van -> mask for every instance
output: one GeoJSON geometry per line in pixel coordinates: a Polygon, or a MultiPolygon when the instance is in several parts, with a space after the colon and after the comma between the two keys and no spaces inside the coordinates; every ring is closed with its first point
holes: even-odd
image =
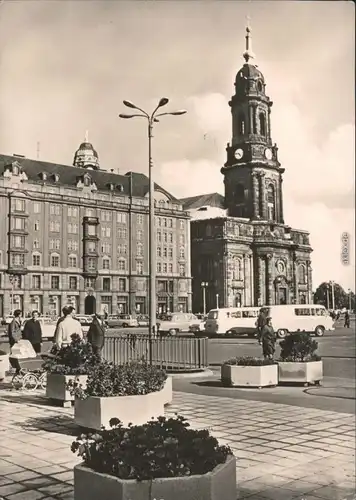
{"type": "Polygon", "coordinates": [[[205,324],[205,334],[215,335],[224,334],[233,329],[233,333],[240,335],[254,336],[256,332],[256,324],[260,309],[260,307],[242,307],[238,308],[228,308],[214,309],[209,312],[205,324]]]}

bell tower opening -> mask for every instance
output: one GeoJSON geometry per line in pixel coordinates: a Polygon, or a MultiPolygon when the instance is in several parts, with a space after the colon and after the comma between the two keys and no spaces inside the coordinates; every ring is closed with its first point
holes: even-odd
{"type": "Polygon", "coordinates": [[[260,135],[264,137],[266,137],[266,118],[264,113],[262,112],[261,111],[259,115],[260,131],[260,135]]]}
{"type": "Polygon", "coordinates": [[[271,183],[268,187],[267,192],[267,201],[268,215],[268,219],[271,220],[275,221],[276,219],[276,213],[275,209],[276,205],[275,200],[275,191],[274,187],[271,183]]]}

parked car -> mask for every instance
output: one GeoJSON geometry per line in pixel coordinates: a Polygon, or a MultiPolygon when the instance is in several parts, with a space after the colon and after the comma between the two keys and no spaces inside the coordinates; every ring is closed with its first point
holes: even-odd
{"type": "Polygon", "coordinates": [[[93,320],[93,316],[89,315],[74,315],[74,318],[78,320],[80,322],[82,329],[83,333],[85,334],[88,332],[90,325],[91,324],[93,320]]]}
{"type": "Polygon", "coordinates": [[[131,315],[125,314],[121,314],[119,315],[109,315],[106,321],[107,324],[109,328],[119,328],[138,327],[139,323],[137,317],[131,315]]]}
{"type": "MultiPolygon", "coordinates": [[[[57,321],[53,321],[53,319],[51,318],[41,317],[37,320],[40,322],[42,331],[42,340],[53,340],[55,332],[57,321]]],[[[28,318],[22,323],[21,328],[22,332],[27,321],[32,318],[28,318]]]]}
{"type": "Polygon", "coordinates": [[[203,320],[199,320],[199,318],[197,322],[190,325],[189,327],[189,331],[192,333],[193,333],[197,334],[205,331],[205,319],[203,320]]]}
{"type": "Polygon", "coordinates": [[[137,316],[137,319],[139,326],[148,326],[149,324],[149,317],[150,316],[141,314],[137,316]]]}
{"type": "Polygon", "coordinates": [[[173,336],[180,332],[188,332],[191,325],[199,323],[199,321],[195,315],[191,313],[184,313],[179,312],[162,315],[160,316],[157,322],[157,329],[160,335],[173,336]]]}

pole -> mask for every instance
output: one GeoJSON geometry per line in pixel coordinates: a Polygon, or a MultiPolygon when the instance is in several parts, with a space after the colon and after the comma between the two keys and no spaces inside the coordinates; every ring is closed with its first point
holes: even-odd
{"type": "Polygon", "coordinates": [[[326,294],[327,310],[331,309],[330,308],[329,299],[329,285],[326,285],[326,294]]]}
{"type": "Polygon", "coordinates": [[[352,301],[351,288],[349,291],[349,310],[351,314],[352,305],[352,301]]]}
{"type": "Polygon", "coordinates": [[[219,294],[216,294],[216,308],[219,309],[219,294]]]}
{"type": "Polygon", "coordinates": [[[334,287],[334,281],[331,282],[332,298],[332,308],[334,312],[335,310],[335,302],[334,287]]]}
{"type": "Polygon", "coordinates": [[[206,314],[206,289],[204,284],[203,286],[203,313],[205,317],[206,314]]]}
{"type": "Polygon", "coordinates": [[[155,260],[156,256],[155,249],[154,226],[154,190],[152,153],[152,128],[153,124],[150,118],[148,124],[148,143],[149,165],[149,281],[150,285],[149,290],[149,302],[150,306],[149,325],[149,363],[152,364],[152,337],[155,336],[156,322],[156,264],[155,260]]]}

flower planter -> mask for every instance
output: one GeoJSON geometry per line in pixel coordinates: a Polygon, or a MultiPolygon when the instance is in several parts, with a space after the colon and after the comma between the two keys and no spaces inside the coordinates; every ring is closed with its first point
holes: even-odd
{"type": "Polygon", "coordinates": [[[221,378],[223,385],[231,386],[250,387],[259,387],[276,386],[278,383],[278,365],[247,366],[223,364],[221,367],[221,378]]]}
{"type": "Polygon", "coordinates": [[[0,381],[4,379],[6,374],[9,370],[9,355],[7,354],[4,354],[0,355],[0,381]]]}
{"type": "Polygon", "coordinates": [[[74,400],[74,396],[71,395],[67,388],[67,385],[70,380],[75,380],[79,379],[79,383],[85,387],[87,375],[68,375],[47,373],[46,390],[46,396],[47,398],[62,402],[66,407],[74,400]]]}
{"type": "Polygon", "coordinates": [[[152,417],[156,418],[164,415],[164,397],[155,392],[144,395],[103,397],[90,396],[85,399],[75,399],[74,408],[74,419],[76,424],[85,428],[100,430],[102,426],[109,428],[109,422],[111,418],[116,417],[126,426],[131,422],[134,425],[141,425],[148,422],[152,417]]]}
{"type": "Polygon", "coordinates": [[[143,500],[154,499],[177,500],[236,500],[236,458],[229,455],[225,463],[217,466],[214,470],[207,474],[174,478],[160,478],[152,481],[152,486],[150,490],[150,481],[123,480],[109,475],[96,472],[82,464],[74,466],[74,494],[75,500],[119,500],[143,500]]]}
{"type": "Polygon", "coordinates": [[[162,389],[162,390],[152,393],[152,394],[156,396],[156,398],[159,402],[159,404],[163,403],[163,405],[171,404],[172,402],[173,397],[172,388],[172,377],[168,376],[162,389]]]}
{"type": "Polygon", "coordinates": [[[278,362],[278,368],[279,382],[301,383],[305,383],[320,382],[323,377],[323,365],[321,359],[320,361],[298,362],[278,362]]]}

